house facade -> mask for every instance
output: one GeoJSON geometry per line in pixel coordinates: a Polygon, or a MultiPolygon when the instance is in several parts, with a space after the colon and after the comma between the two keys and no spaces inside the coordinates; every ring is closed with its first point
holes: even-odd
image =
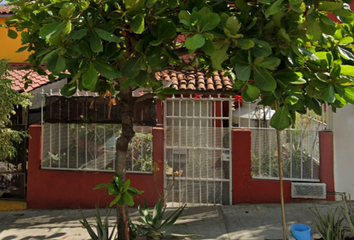
{"type": "MultiPolygon", "coordinates": [[[[329,114],[325,120],[310,116],[305,117],[304,123],[319,122],[315,128],[301,128],[284,131],[282,150],[279,154],[275,148],[275,132],[269,128],[269,120],[273,113],[268,109],[260,107],[253,103],[246,103],[237,98],[224,96],[221,92],[229,90],[233,82],[221,73],[208,77],[203,72],[181,72],[169,70],[156,76],[178,90],[181,94],[169,97],[164,101],[153,99],[152,104],[137,106],[137,118],[143,119],[152,108],[156,112],[154,124],[142,123],[136,125],[137,136],[133,140],[127,177],[131,179],[132,186],[145,191],[144,196],[149,206],[153,205],[160,194],[171,204],[186,203],[196,205],[215,204],[262,203],[275,203],[280,201],[276,158],[280,153],[286,161],[284,188],[286,202],[329,200],[335,200],[335,191],[354,192],[354,188],[350,183],[351,154],[343,155],[344,149],[348,153],[350,136],[346,133],[351,131],[351,114],[352,106],[348,106],[333,116],[329,114]],[[343,130],[343,125],[347,126],[347,130],[343,130]]],[[[28,143],[28,159],[26,163],[26,192],[25,199],[30,209],[78,208],[93,208],[98,202],[104,207],[113,197],[107,196],[104,190],[91,190],[98,184],[111,181],[115,155],[115,142],[120,133],[119,126],[111,122],[89,121],[85,120],[101,116],[107,117],[115,110],[98,106],[108,106],[111,99],[97,100],[105,103],[90,108],[92,101],[87,100],[90,94],[82,93],[68,100],[63,99],[52,101],[66,80],[53,84],[37,75],[31,76],[33,84],[26,90],[20,84],[17,90],[30,91],[36,96],[32,108],[34,121],[30,120],[29,132],[31,136],[28,143]],[[50,108],[50,103],[58,104],[60,120],[50,120],[50,108]],[[75,120],[63,119],[65,111],[67,115],[73,111],[76,116],[75,120]],[[103,112],[95,111],[100,108],[103,112]]],[[[15,69],[26,59],[25,55],[13,54],[20,46],[16,46],[6,57],[13,63],[15,86],[22,82],[22,78],[26,73],[19,73],[25,70],[15,69]]],[[[3,10],[2,14],[5,18],[11,11],[3,10]]],[[[12,38],[8,45],[15,46],[12,38]]],[[[0,29],[5,31],[0,33],[7,36],[6,29],[0,29]]]]}

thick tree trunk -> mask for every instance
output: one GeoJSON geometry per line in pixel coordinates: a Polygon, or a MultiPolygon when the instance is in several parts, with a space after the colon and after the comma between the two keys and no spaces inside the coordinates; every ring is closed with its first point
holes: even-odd
{"type": "MultiPolygon", "coordinates": [[[[133,97],[131,88],[128,88],[121,91],[121,97],[119,101],[119,106],[122,123],[122,131],[121,136],[117,139],[116,150],[117,152],[115,161],[115,170],[121,178],[124,184],[126,177],[126,161],[128,146],[135,133],[133,129],[133,122],[135,102],[133,97]]],[[[125,227],[126,223],[124,222],[123,215],[123,211],[121,207],[117,204],[117,212],[118,234],[118,240],[126,240],[125,227]]],[[[128,209],[126,205],[124,209],[127,219],[128,217],[128,209]]]]}

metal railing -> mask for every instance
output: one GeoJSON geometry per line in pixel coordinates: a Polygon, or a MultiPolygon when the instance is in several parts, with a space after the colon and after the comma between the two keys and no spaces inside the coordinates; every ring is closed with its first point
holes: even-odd
{"type": "MultiPolygon", "coordinates": [[[[41,168],[44,169],[98,171],[114,171],[115,167],[116,151],[116,142],[122,132],[121,125],[115,124],[77,123],[44,123],[42,134],[42,161],[41,168]]],[[[132,172],[152,172],[152,127],[148,126],[135,126],[134,130],[136,133],[129,145],[127,157],[127,171],[132,172]]]]}
{"type": "MultiPolygon", "coordinates": [[[[311,110],[306,114],[297,116],[297,120],[294,127],[281,131],[281,147],[282,163],[284,179],[300,181],[319,181],[319,168],[320,164],[319,149],[319,141],[318,132],[327,128],[328,114],[327,116],[326,106],[322,106],[322,116],[318,116],[311,110]]],[[[251,173],[253,178],[264,179],[278,179],[278,154],[276,135],[276,130],[270,126],[270,120],[275,111],[267,107],[253,103],[245,102],[241,104],[240,101],[234,103],[233,116],[233,126],[236,128],[249,128],[252,132],[251,158],[252,168],[251,173]]]]}

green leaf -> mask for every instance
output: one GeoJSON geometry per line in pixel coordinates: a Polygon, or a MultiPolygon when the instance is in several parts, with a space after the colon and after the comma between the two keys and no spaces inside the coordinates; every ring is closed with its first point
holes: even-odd
{"type": "Polygon", "coordinates": [[[71,33],[69,39],[80,39],[86,35],[88,31],[88,29],[82,29],[72,32],[72,35],[71,33]]]}
{"type": "Polygon", "coordinates": [[[327,102],[329,103],[333,103],[335,100],[335,93],[333,85],[328,85],[328,86],[324,92],[322,96],[322,99],[327,102]]]}
{"type": "Polygon", "coordinates": [[[351,52],[343,48],[338,46],[339,47],[337,47],[340,54],[343,58],[347,60],[354,61],[354,54],[351,52]]]}
{"type": "Polygon", "coordinates": [[[310,36],[308,37],[314,40],[319,40],[321,38],[322,34],[322,32],[319,22],[315,21],[317,22],[314,22],[310,23],[308,27],[307,28],[306,34],[310,36]]]}
{"type": "Polygon", "coordinates": [[[168,95],[172,94],[170,95],[175,94],[179,93],[178,92],[175,88],[169,87],[167,88],[163,88],[158,91],[158,93],[163,94],[170,94],[168,95]]]}
{"type": "Polygon", "coordinates": [[[159,38],[166,39],[173,39],[176,35],[176,27],[172,20],[164,19],[157,21],[158,29],[158,34],[159,38]]]}
{"type": "Polygon", "coordinates": [[[83,57],[90,58],[92,54],[92,52],[90,46],[86,41],[80,41],[79,48],[80,52],[85,56],[83,57]]]}
{"type": "Polygon", "coordinates": [[[251,69],[252,69],[251,65],[240,64],[236,64],[235,68],[236,76],[238,80],[247,81],[250,79],[251,69]]]}
{"type": "MultiPolygon", "coordinates": [[[[296,50],[295,51],[297,50],[302,56],[307,57],[309,60],[316,61],[320,59],[313,53],[306,49],[302,47],[298,47],[294,49],[296,50]]],[[[293,48],[293,45],[292,46],[293,48]]]]}
{"type": "Polygon", "coordinates": [[[196,48],[201,48],[205,43],[205,39],[201,34],[197,34],[193,36],[186,39],[185,44],[188,49],[193,50],[198,49],[196,48]]]}
{"type": "Polygon", "coordinates": [[[104,184],[99,184],[92,189],[95,190],[108,187],[111,183],[102,183],[104,184]]]}
{"type": "Polygon", "coordinates": [[[121,73],[115,68],[109,64],[101,60],[96,59],[98,60],[93,61],[94,68],[103,76],[109,79],[114,79],[120,77],[121,77],[121,73]]]}
{"type": "Polygon", "coordinates": [[[141,66],[142,56],[138,56],[140,57],[134,57],[130,59],[124,63],[121,70],[124,77],[132,78],[137,77],[141,70],[141,66]]]}
{"type": "Polygon", "coordinates": [[[77,85],[76,82],[72,84],[68,84],[70,83],[64,85],[60,92],[62,93],[60,94],[66,97],[69,97],[75,94],[77,89],[77,85]]]}
{"type": "Polygon", "coordinates": [[[153,7],[157,1],[158,0],[147,0],[146,2],[146,6],[149,8],[153,7]]]}
{"type": "Polygon", "coordinates": [[[123,194],[125,203],[127,203],[128,206],[132,206],[134,205],[134,201],[132,196],[126,192],[123,194]]]}
{"type": "Polygon", "coordinates": [[[127,179],[124,184],[123,188],[123,192],[126,192],[127,191],[129,187],[131,182],[130,179],[127,179]]]}
{"type": "Polygon", "coordinates": [[[261,92],[259,88],[256,87],[251,85],[247,85],[246,91],[248,96],[252,99],[253,99],[252,101],[256,100],[259,96],[261,92]]]}
{"type": "Polygon", "coordinates": [[[296,104],[297,102],[298,104],[299,99],[298,97],[291,95],[293,96],[287,96],[285,100],[285,102],[287,105],[291,105],[291,106],[296,104]]]}
{"type": "Polygon", "coordinates": [[[90,62],[88,65],[87,69],[84,72],[82,76],[82,83],[84,88],[90,90],[94,89],[96,85],[98,77],[98,74],[96,70],[93,65],[94,64],[90,62]]]}
{"type": "Polygon", "coordinates": [[[267,18],[272,15],[280,11],[282,6],[283,0],[279,0],[275,1],[270,7],[268,7],[265,13],[266,18],[267,18]]]}
{"type": "Polygon", "coordinates": [[[341,70],[341,66],[340,65],[336,65],[331,69],[330,76],[332,78],[339,78],[341,70]]]}
{"type": "Polygon", "coordinates": [[[24,51],[29,48],[27,47],[29,46],[25,46],[20,48],[15,52],[19,53],[24,51]]]}
{"type": "Polygon", "coordinates": [[[90,46],[93,52],[97,52],[96,53],[104,51],[103,50],[103,46],[101,40],[98,36],[98,33],[97,35],[95,28],[94,31],[90,32],[92,33],[90,37],[90,46]]]}
{"type": "Polygon", "coordinates": [[[65,70],[66,63],[66,59],[62,56],[61,55],[53,54],[48,60],[46,65],[49,71],[56,74],[56,73],[60,73],[65,70]]]}
{"type": "Polygon", "coordinates": [[[353,104],[354,104],[354,87],[347,87],[343,90],[345,90],[344,97],[343,95],[344,99],[348,102],[346,103],[353,104]]]}
{"type": "Polygon", "coordinates": [[[131,28],[133,32],[137,34],[141,34],[145,29],[145,23],[144,16],[141,12],[141,14],[136,15],[131,18],[129,18],[131,28]]]}
{"type": "Polygon", "coordinates": [[[8,34],[7,35],[9,38],[16,39],[18,35],[17,32],[11,29],[8,29],[8,34]]]}
{"type": "Polygon", "coordinates": [[[222,65],[223,62],[228,59],[227,50],[228,52],[229,46],[228,44],[221,43],[223,44],[221,48],[219,48],[213,56],[211,56],[212,67],[217,70],[223,70],[222,65]]]}
{"type": "Polygon", "coordinates": [[[66,25],[66,22],[56,22],[54,23],[45,25],[40,29],[39,34],[39,38],[46,39],[54,38],[56,36],[60,34],[66,25]]]}
{"type": "Polygon", "coordinates": [[[201,19],[201,32],[209,31],[215,29],[213,28],[217,27],[220,22],[220,18],[218,14],[214,13],[208,13],[204,15],[203,15],[201,19]]]}
{"type": "Polygon", "coordinates": [[[249,49],[254,47],[255,45],[255,44],[252,40],[248,39],[237,39],[237,47],[238,47],[244,50],[249,50],[249,49]]]}
{"type": "Polygon", "coordinates": [[[273,70],[274,69],[280,65],[281,61],[279,58],[275,57],[270,57],[266,58],[263,58],[265,59],[256,65],[259,67],[261,67],[273,70]]]}
{"type": "Polygon", "coordinates": [[[104,40],[111,42],[119,43],[122,42],[122,39],[119,38],[115,35],[114,34],[102,29],[98,28],[94,28],[94,32],[98,35],[98,37],[104,40]]]}
{"type": "Polygon", "coordinates": [[[215,46],[212,40],[208,39],[207,40],[206,38],[205,43],[201,48],[202,51],[206,54],[210,56],[212,56],[216,53],[215,46]]]}
{"type": "Polygon", "coordinates": [[[228,31],[229,29],[230,34],[233,36],[234,36],[239,32],[241,25],[236,17],[232,16],[234,17],[229,17],[226,22],[225,26],[228,31]]]}
{"type": "Polygon", "coordinates": [[[155,67],[153,66],[158,66],[160,62],[161,58],[162,50],[160,46],[155,46],[157,47],[151,46],[149,46],[146,52],[146,56],[147,64],[150,66],[155,67]]]}
{"type": "Polygon", "coordinates": [[[161,44],[163,41],[163,39],[156,39],[158,40],[154,40],[150,42],[149,41],[149,45],[153,46],[157,46],[161,44]]]}
{"type": "Polygon", "coordinates": [[[317,115],[322,115],[322,111],[320,103],[315,99],[310,97],[306,95],[305,98],[306,102],[306,106],[310,109],[314,111],[317,115]]]}
{"type": "Polygon", "coordinates": [[[346,45],[352,43],[353,43],[354,40],[353,37],[343,37],[345,38],[341,38],[339,41],[339,45],[346,45]]]}
{"type": "Polygon", "coordinates": [[[181,10],[178,15],[180,21],[183,20],[184,20],[190,23],[190,13],[185,10],[181,10]]]}
{"type": "Polygon", "coordinates": [[[333,35],[336,30],[335,24],[334,23],[329,17],[322,15],[320,17],[320,26],[322,31],[327,34],[333,35]]]}
{"type": "Polygon", "coordinates": [[[121,200],[121,194],[118,194],[110,204],[109,206],[112,207],[113,206],[121,200]]]}
{"type": "Polygon", "coordinates": [[[259,40],[254,38],[251,40],[255,43],[255,47],[253,48],[251,48],[251,52],[254,57],[259,57],[264,56],[262,57],[267,57],[272,54],[272,49],[269,43],[265,41],[261,40],[259,40]]]}
{"type": "Polygon", "coordinates": [[[326,1],[321,1],[319,6],[318,10],[323,11],[329,12],[332,11],[338,10],[342,8],[343,7],[343,3],[332,2],[326,1]]]}
{"type": "Polygon", "coordinates": [[[272,76],[266,69],[262,68],[254,68],[254,80],[258,88],[262,90],[263,91],[271,92],[275,90],[277,85],[275,80],[272,76]]]}
{"type": "Polygon", "coordinates": [[[288,127],[289,127],[290,124],[289,111],[287,107],[283,106],[284,107],[280,107],[272,117],[270,123],[271,126],[280,131],[288,127]]]}
{"type": "Polygon", "coordinates": [[[341,74],[354,77],[354,66],[350,65],[342,65],[341,68],[341,74]]]}

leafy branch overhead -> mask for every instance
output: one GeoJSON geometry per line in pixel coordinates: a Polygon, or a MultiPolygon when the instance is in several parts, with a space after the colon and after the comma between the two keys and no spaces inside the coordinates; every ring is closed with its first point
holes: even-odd
{"type": "Polygon", "coordinates": [[[171,64],[186,68],[191,67],[181,61],[181,56],[188,54],[193,57],[198,68],[213,70],[226,70],[230,76],[237,76],[233,91],[240,93],[245,100],[250,101],[262,96],[262,104],[275,107],[275,101],[280,108],[272,120],[272,126],[278,129],[284,129],[294,122],[295,112],[304,113],[308,109],[314,110],[317,114],[321,114],[321,104],[327,102],[335,109],[354,102],[354,56],[353,52],[354,14],[346,1],[300,0],[238,0],[232,1],[214,0],[179,0],[112,0],[78,1],[46,0],[38,1],[12,0],[7,3],[20,6],[15,14],[6,21],[9,36],[15,38],[19,31],[24,45],[19,51],[31,51],[28,61],[33,65],[35,70],[43,72],[41,67],[44,62],[50,72],[49,78],[53,81],[66,76],[72,80],[62,90],[63,95],[72,95],[77,89],[97,92],[116,91],[131,87],[144,87],[160,94],[162,83],[156,80],[154,73],[164,69],[171,64]],[[330,19],[328,12],[340,19],[340,24],[330,19]]]}

